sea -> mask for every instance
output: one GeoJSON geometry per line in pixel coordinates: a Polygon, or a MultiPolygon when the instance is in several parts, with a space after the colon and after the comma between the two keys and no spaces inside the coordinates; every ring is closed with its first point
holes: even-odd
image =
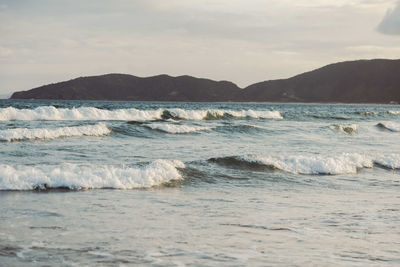
{"type": "Polygon", "coordinates": [[[400,105],[385,105],[238,103],[129,102],[81,101],[0,100],[0,266],[400,266],[400,105]]]}

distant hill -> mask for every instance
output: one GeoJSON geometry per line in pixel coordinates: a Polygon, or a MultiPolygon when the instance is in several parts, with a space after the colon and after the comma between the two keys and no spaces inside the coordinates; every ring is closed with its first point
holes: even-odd
{"type": "Polygon", "coordinates": [[[333,64],[317,69],[313,71],[301,74],[288,79],[266,81],[251,85],[244,89],[241,94],[241,98],[246,101],[266,101],[289,102],[328,102],[351,103],[385,103],[396,102],[400,103],[400,60],[392,60],[376,59],[374,60],[366,60],[352,61],[333,64]]]}
{"type": "Polygon", "coordinates": [[[333,64],[286,79],[265,81],[251,85],[243,89],[231,82],[225,81],[216,81],[188,76],[173,77],[164,75],[143,78],[125,74],[111,74],[79,78],[68,81],[46,85],[26,91],[16,92],[10,97],[14,99],[50,99],[73,100],[116,100],[139,101],[188,101],[199,102],[232,101],[243,102],[247,101],[256,102],[268,101],[273,102],[327,102],[350,103],[400,103],[400,60],[393,60],[377,59],[375,60],[366,60],[352,61],[333,64]]]}
{"type": "Polygon", "coordinates": [[[231,82],[223,81],[218,82],[207,79],[203,79],[187,76],[172,77],[167,75],[160,75],[151,77],[143,78],[125,74],[109,74],[99,76],[83,77],[63,82],[43,86],[26,91],[16,92],[10,98],[17,99],[50,99],[73,100],[117,100],[142,101],[229,101],[231,96],[237,93],[241,89],[231,82]]]}

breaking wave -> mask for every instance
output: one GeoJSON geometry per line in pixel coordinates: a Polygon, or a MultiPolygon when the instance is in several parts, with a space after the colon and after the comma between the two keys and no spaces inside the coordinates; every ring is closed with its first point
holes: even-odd
{"type": "Polygon", "coordinates": [[[238,111],[230,110],[186,110],[177,108],[175,109],[169,109],[168,111],[173,117],[178,119],[193,120],[213,120],[232,117],[241,118],[250,117],[248,118],[267,119],[283,119],[283,118],[279,111],[267,111],[245,110],[238,111]]]}
{"type": "Polygon", "coordinates": [[[147,188],[167,183],[175,180],[179,180],[183,179],[177,168],[184,168],[185,166],[181,161],[156,160],[145,167],[140,168],[105,166],[81,166],[70,164],[63,165],[58,167],[50,166],[35,167],[21,166],[0,165],[0,190],[41,190],[61,188],[65,188],[73,190],[109,188],[118,189],[124,189],[147,188]]]}
{"type": "Polygon", "coordinates": [[[338,131],[343,133],[351,135],[356,133],[357,129],[357,125],[355,124],[351,124],[343,125],[333,124],[335,125],[331,125],[330,128],[338,131]]]}
{"type": "Polygon", "coordinates": [[[110,110],[99,109],[94,107],[85,107],[66,109],[68,108],[57,108],[53,106],[43,106],[33,109],[18,109],[10,107],[0,109],[0,121],[22,120],[26,121],[47,120],[71,120],[75,121],[92,120],[153,120],[162,118],[163,109],[153,110],[124,109],[110,110]]]}
{"type": "Polygon", "coordinates": [[[172,109],[139,110],[134,108],[126,109],[108,110],[91,107],[83,107],[67,109],[68,108],[57,108],[53,106],[44,106],[33,109],[17,109],[13,107],[0,108],[0,121],[24,120],[24,121],[47,120],[101,120],[144,121],[165,119],[202,120],[213,120],[232,117],[241,118],[247,117],[261,119],[284,119],[279,111],[269,111],[243,110],[239,111],[229,110],[188,110],[176,108],[172,109]]]}
{"type": "Polygon", "coordinates": [[[369,111],[359,111],[361,112],[356,112],[356,114],[369,116],[376,115],[377,115],[377,112],[369,111]]]}
{"type": "Polygon", "coordinates": [[[381,129],[386,130],[393,132],[400,132],[400,124],[392,122],[386,122],[382,123],[379,123],[375,126],[381,129]]]}
{"type": "Polygon", "coordinates": [[[388,113],[392,115],[399,115],[400,113],[400,111],[398,110],[389,110],[388,113]]]}
{"type": "Polygon", "coordinates": [[[366,168],[372,168],[375,162],[389,168],[396,168],[400,167],[400,157],[394,158],[394,156],[387,158],[378,158],[376,161],[366,155],[344,153],[343,154],[335,156],[310,155],[282,156],[265,156],[253,155],[237,156],[217,158],[213,158],[208,161],[210,161],[221,165],[245,167],[250,169],[279,170],[295,174],[319,174],[330,175],[349,174],[356,173],[359,169],[366,168]]]}
{"type": "Polygon", "coordinates": [[[374,161],[374,163],[382,167],[390,169],[400,169],[400,155],[396,154],[389,154],[387,155],[383,155],[379,157],[377,157],[374,161]]]}
{"type": "Polygon", "coordinates": [[[0,130],[0,141],[9,141],[7,142],[16,141],[28,140],[41,139],[54,139],[62,137],[90,136],[102,136],[111,133],[111,129],[110,131],[104,123],[99,123],[95,125],[82,126],[70,127],[62,127],[53,129],[39,128],[35,129],[21,128],[10,129],[4,130],[0,130]]]}
{"type": "Polygon", "coordinates": [[[198,126],[180,125],[167,123],[169,124],[163,123],[151,123],[153,124],[149,124],[143,125],[146,127],[151,129],[173,134],[180,134],[196,132],[204,131],[213,129],[215,127],[198,126]]]}

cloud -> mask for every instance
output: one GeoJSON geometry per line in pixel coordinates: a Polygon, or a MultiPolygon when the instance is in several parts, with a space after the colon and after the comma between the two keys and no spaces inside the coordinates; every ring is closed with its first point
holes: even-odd
{"type": "MultiPolygon", "coordinates": [[[[399,53],[394,40],[374,30],[382,18],[382,14],[399,0],[295,0],[234,0],[87,0],[83,1],[73,0],[0,0],[0,90],[24,90],[47,83],[60,81],[80,76],[117,72],[146,76],[164,73],[175,75],[189,74],[193,76],[231,80],[243,87],[262,80],[287,77],[337,61],[377,57],[396,57],[399,53]],[[19,78],[24,72],[24,79],[19,78]]],[[[398,8],[389,13],[399,15],[398,8]]]]}
{"type": "Polygon", "coordinates": [[[389,9],[381,22],[378,27],[379,32],[386,34],[393,35],[400,35],[400,1],[399,1],[394,9],[389,9]]]}

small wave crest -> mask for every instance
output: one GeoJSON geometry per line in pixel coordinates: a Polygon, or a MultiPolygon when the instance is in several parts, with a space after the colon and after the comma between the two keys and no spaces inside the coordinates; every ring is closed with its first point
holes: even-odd
{"type": "Polygon", "coordinates": [[[229,110],[217,110],[219,109],[211,110],[188,110],[177,108],[175,109],[168,109],[166,113],[165,111],[163,116],[167,118],[189,120],[217,120],[225,118],[229,118],[233,117],[240,118],[244,118],[246,117],[260,119],[258,118],[265,119],[283,119],[283,118],[279,111],[266,111],[244,110],[239,111],[229,110]]]}
{"type": "Polygon", "coordinates": [[[358,112],[355,113],[361,115],[370,116],[377,115],[377,112],[371,111],[360,111],[358,112]]]}
{"type": "Polygon", "coordinates": [[[199,126],[195,126],[183,125],[167,123],[153,123],[144,125],[146,127],[151,129],[173,134],[180,134],[197,132],[209,130],[213,129],[215,127],[199,126]]]}
{"type": "Polygon", "coordinates": [[[328,156],[314,155],[310,156],[306,155],[286,156],[266,156],[252,155],[215,158],[210,159],[209,161],[225,165],[244,166],[251,169],[280,170],[295,174],[316,174],[333,175],[355,173],[362,168],[373,168],[373,161],[369,158],[363,155],[357,154],[349,154],[345,153],[337,156],[328,156]]]}
{"type": "Polygon", "coordinates": [[[385,155],[382,155],[378,157],[374,160],[374,163],[384,168],[396,170],[400,169],[400,155],[396,154],[389,154],[385,155]]]}
{"type": "Polygon", "coordinates": [[[338,124],[334,124],[330,126],[331,129],[336,130],[343,133],[351,135],[355,134],[357,130],[357,125],[355,124],[348,124],[342,125],[338,124]]]}
{"type": "Polygon", "coordinates": [[[53,106],[44,106],[33,109],[19,109],[12,107],[0,108],[0,121],[24,120],[25,121],[48,120],[117,120],[140,121],[176,119],[191,120],[215,120],[230,117],[245,118],[243,117],[269,119],[281,119],[283,118],[279,111],[266,111],[244,110],[239,111],[229,110],[188,110],[177,108],[171,109],[140,110],[135,108],[111,110],[100,109],[93,107],[83,107],[67,109],[68,108],[57,108],[53,106]]]}
{"type": "Polygon", "coordinates": [[[392,115],[399,115],[400,113],[400,111],[398,110],[389,110],[388,113],[392,115]]]}
{"type": "Polygon", "coordinates": [[[74,121],[91,120],[152,120],[161,118],[163,111],[162,109],[154,110],[139,110],[134,108],[128,109],[106,110],[93,107],[85,107],[66,109],[68,108],[57,108],[53,106],[42,106],[34,109],[17,109],[13,107],[9,107],[0,109],[0,121],[22,120],[26,121],[49,120],[72,120],[74,121]]]}
{"type": "Polygon", "coordinates": [[[392,122],[386,122],[382,123],[379,123],[375,126],[383,130],[385,130],[393,132],[400,132],[400,124],[392,122]]]}
{"type": "Polygon", "coordinates": [[[118,189],[124,189],[147,188],[183,179],[178,169],[186,167],[181,161],[157,160],[142,168],[105,166],[81,166],[72,164],[68,164],[57,167],[47,166],[38,167],[20,166],[0,165],[0,190],[43,190],[61,188],[65,188],[73,190],[109,188],[118,189]]]}
{"type": "Polygon", "coordinates": [[[70,127],[62,127],[53,129],[39,128],[36,129],[20,128],[0,130],[0,141],[4,141],[8,142],[15,141],[31,140],[40,139],[54,139],[62,137],[90,136],[102,136],[111,133],[111,129],[110,131],[104,123],[99,123],[95,125],[82,126],[70,127]]]}

